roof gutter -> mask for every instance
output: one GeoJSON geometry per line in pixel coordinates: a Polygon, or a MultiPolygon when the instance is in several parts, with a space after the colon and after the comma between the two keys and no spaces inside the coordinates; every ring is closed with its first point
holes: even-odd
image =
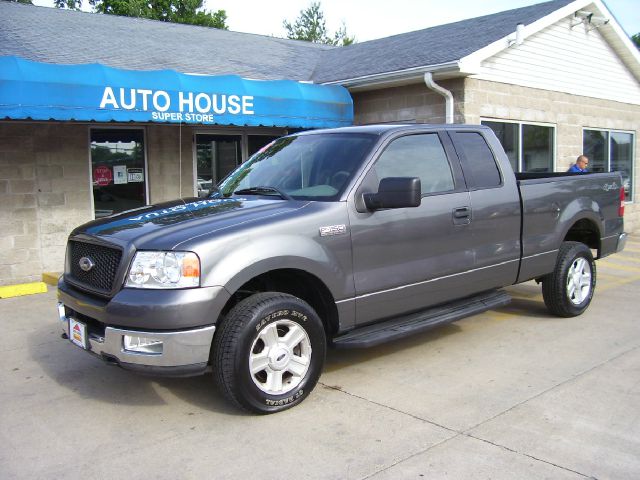
{"type": "Polygon", "coordinates": [[[387,72],[340,80],[327,82],[322,83],[326,85],[336,84],[341,85],[349,89],[365,87],[377,87],[392,86],[403,82],[414,81],[420,82],[426,72],[439,75],[448,74],[454,76],[466,73],[461,71],[459,60],[457,60],[450,62],[434,65],[415,67],[391,72],[387,72]]]}
{"type": "Polygon", "coordinates": [[[427,87],[433,91],[445,97],[446,124],[454,124],[454,99],[452,93],[448,90],[435,83],[433,76],[431,72],[425,72],[424,75],[424,81],[427,87]]]}

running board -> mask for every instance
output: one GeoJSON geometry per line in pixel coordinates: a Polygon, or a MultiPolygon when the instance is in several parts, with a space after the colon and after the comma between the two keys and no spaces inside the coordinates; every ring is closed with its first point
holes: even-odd
{"type": "Polygon", "coordinates": [[[410,336],[414,334],[428,330],[437,326],[456,321],[466,317],[509,304],[511,300],[510,295],[501,290],[495,290],[455,301],[425,310],[356,329],[333,339],[333,345],[337,348],[369,348],[387,342],[410,336]]]}

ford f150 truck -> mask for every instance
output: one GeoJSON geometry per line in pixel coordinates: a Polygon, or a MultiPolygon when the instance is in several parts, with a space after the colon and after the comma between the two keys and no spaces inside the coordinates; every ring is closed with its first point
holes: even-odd
{"type": "Polygon", "coordinates": [[[373,346],[506,304],[510,297],[499,288],[534,279],[541,283],[544,301],[551,314],[568,317],[581,314],[590,304],[596,284],[595,260],[623,249],[627,237],[623,231],[624,191],[620,174],[514,174],[503,148],[488,127],[463,125],[387,125],[305,132],[284,137],[265,147],[226,178],[209,197],[179,200],[120,213],[79,226],[69,236],[65,269],[58,286],[59,318],[66,337],[79,347],[123,368],[150,374],[184,376],[211,372],[222,393],[238,406],[260,413],[276,412],[300,403],[312,391],[321,373],[327,347],[352,348],[373,346]]]}

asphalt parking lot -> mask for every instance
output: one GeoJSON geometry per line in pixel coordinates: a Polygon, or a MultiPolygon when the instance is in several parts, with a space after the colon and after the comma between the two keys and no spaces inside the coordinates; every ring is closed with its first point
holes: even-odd
{"type": "Polygon", "coordinates": [[[396,479],[443,478],[460,479],[579,478],[622,479],[640,478],[640,323],[637,302],[640,295],[640,238],[635,236],[624,252],[598,262],[598,285],[592,307],[582,316],[568,320],[548,316],[535,282],[508,288],[515,300],[509,305],[409,339],[362,351],[329,351],[326,368],[314,393],[300,406],[277,415],[255,416],[238,411],[227,405],[214,389],[211,378],[157,379],[143,377],[106,365],[60,338],[56,316],[56,289],[43,294],[0,300],[0,353],[0,477],[26,479],[139,479],[396,479]]]}

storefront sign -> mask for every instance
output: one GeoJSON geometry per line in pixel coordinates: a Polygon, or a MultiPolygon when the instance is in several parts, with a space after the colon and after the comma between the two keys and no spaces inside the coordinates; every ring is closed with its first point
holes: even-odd
{"type": "Polygon", "coordinates": [[[94,185],[99,186],[107,186],[112,182],[113,178],[112,170],[106,166],[96,166],[93,171],[93,181],[94,185]]]}
{"type": "Polygon", "coordinates": [[[130,183],[134,183],[143,182],[144,180],[144,172],[142,168],[129,168],[127,171],[128,178],[128,182],[130,183]]]}
{"type": "Polygon", "coordinates": [[[237,76],[212,76],[183,74],[171,71],[136,71],[116,69],[97,64],[77,65],[59,65],[34,62],[15,57],[0,57],[0,117],[15,119],[96,121],[101,122],[151,122],[311,128],[346,126],[353,124],[353,104],[349,92],[341,86],[318,85],[285,80],[271,81],[248,80],[237,76]]]}
{"type": "Polygon", "coordinates": [[[123,88],[115,89],[109,86],[104,89],[100,109],[108,108],[130,110],[140,109],[146,111],[151,111],[151,119],[163,121],[179,121],[205,123],[213,122],[216,115],[254,115],[254,96],[224,95],[201,93],[185,92],[181,91],[177,92],[177,101],[173,105],[170,93],[161,90],[157,91],[142,89],[127,89],[123,88]]]}
{"type": "Polygon", "coordinates": [[[127,169],[126,165],[118,165],[113,167],[114,180],[114,184],[124,184],[128,183],[127,178],[127,169]]]}

